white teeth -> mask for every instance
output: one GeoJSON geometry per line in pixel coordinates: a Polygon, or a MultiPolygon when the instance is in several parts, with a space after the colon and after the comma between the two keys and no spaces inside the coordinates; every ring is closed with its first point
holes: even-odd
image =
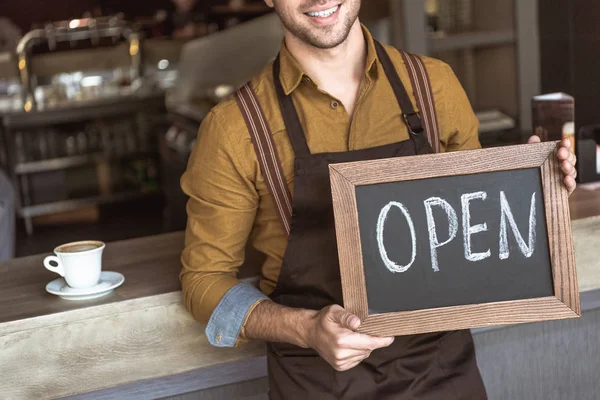
{"type": "Polygon", "coordinates": [[[318,17],[325,18],[331,15],[336,12],[339,8],[339,5],[330,9],[319,12],[309,12],[306,14],[312,17],[318,17]]]}

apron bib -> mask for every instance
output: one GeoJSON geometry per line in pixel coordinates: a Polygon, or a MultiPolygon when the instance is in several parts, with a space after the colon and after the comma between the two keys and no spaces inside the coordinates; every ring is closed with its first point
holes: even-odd
{"type": "MultiPolygon", "coordinates": [[[[354,399],[358,400],[415,399],[439,400],[454,399],[486,399],[485,391],[476,363],[473,341],[469,330],[397,337],[390,347],[374,351],[369,358],[349,371],[337,372],[313,350],[282,343],[268,343],[268,367],[271,399],[354,399]]],[[[353,162],[433,153],[432,147],[425,137],[431,130],[424,131],[419,114],[415,112],[403,85],[383,46],[376,42],[377,53],[398,100],[405,121],[409,127],[410,139],[382,146],[359,150],[343,152],[311,154],[292,99],[284,93],[279,77],[279,56],[273,64],[274,81],[282,113],[295,154],[294,194],[291,203],[291,220],[288,224],[289,239],[276,289],[271,296],[272,300],[289,307],[320,310],[333,304],[343,305],[329,173],[329,165],[333,163],[353,162]]],[[[247,122],[252,118],[243,112],[247,122]]],[[[259,140],[254,138],[255,146],[259,140]]],[[[279,212],[284,219],[285,213],[279,212]]]]}

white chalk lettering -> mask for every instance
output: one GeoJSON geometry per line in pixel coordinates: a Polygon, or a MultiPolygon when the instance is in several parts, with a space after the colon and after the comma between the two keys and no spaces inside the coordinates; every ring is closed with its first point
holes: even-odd
{"type": "Polygon", "coordinates": [[[437,272],[439,271],[437,252],[437,249],[449,243],[456,237],[458,230],[458,219],[455,211],[449,203],[443,199],[438,197],[433,197],[424,201],[425,208],[427,216],[427,220],[429,236],[431,260],[433,270],[437,272]],[[448,226],[449,238],[441,244],[437,235],[435,220],[431,208],[435,206],[441,207],[446,213],[448,220],[448,226]]]}
{"type": "Polygon", "coordinates": [[[416,237],[414,224],[408,211],[403,204],[396,202],[390,202],[380,212],[377,224],[377,241],[380,255],[387,269],[393,273],[402,273],[407,271],[413,264],[416,258],[416,237]],[[384,243],[384,226],[388,216],[388,214],[392,207],[396,207],[400,209],[406,218],[410,230],[412,245],[412,251],[411,260],[407,265],[403,266],[396,263],[389,258],[384,243]]]}
{"type": "Polygon", "coordinates": [[[518,245],[521,252],[526,258],[530,258],[534,252],[536,240],[536,201],[535,197],[536,193],[534,192],[531,198],[531,202],[529,220],[529,233],[528,244],[526,244],[518,228],[506,197],[505,193],[501,190],[500,194],[501,208],[501,215],[499,249],[500,249],[499,256],[502,261],[508,258],[510,254],[508,243],[507,222],[509,223],[518,245]]]}
{"type": "Polygon", "coordinates": [[[463,230],[464,244],[464,254],[466,259],[473,262],[481,261],[491,256],[491,251],[489,248],[486,252],[474,253],[472,251],[472,245],[471,236],[478,233],[484,232],[488,230],[487,223],[471,226],[471,221],[470,204],[471,200],[479,199],[485,201],[487,197],[487,193],[482,191],[478,192],[465,194],[461,196],[463,230]]]}

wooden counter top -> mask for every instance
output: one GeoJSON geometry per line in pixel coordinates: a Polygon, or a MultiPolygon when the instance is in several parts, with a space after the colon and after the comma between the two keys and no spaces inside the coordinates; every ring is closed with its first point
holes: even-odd
{"type": "Polygon", "coordinates": [[[104,306],[119,302],[178,292],[181,288],[178,275],[181,268],[180,259],[183,246],[183,232],[169,234],[111,243],[107,245],[103,255],[103,270],[121,272],[126,278],[125,284],[113,293],[105,297],[87,301],[70,301],[61,299],[45,291],[45,284],[60,277],[44,268],[43,259],[51,253],[12,260],[0,265],[0,273],[5,277],[10,276],[10,279],[1,279],[0,284],[0,335],[7,333],[6,323],[26,320],[32,318],[41,318],[45,320],[58,313],[104,306]]]}
{"type": "MultiPolygon", "coordinates": [[[[127,398],[152,398],[169,396],[193,390],[256,378],[265,375],[264,344],[255,342],[232,349],[215,348],[209,345],[204,334],[204,326],[195,322],[182,305],[179,280],[180,256],[184,241],[182,232],[107,244],[103,259],[104,270],[122,272],[126,278],[125,284],[108,297],[82,302],[66,301],[45,292],[45,285],[58,276],[43,268],[42,260],[47,254],[13,260],[0,265],[0,354],[0,397],[14,399],[39,399],[72,396],[76,398],[123,398],[123,390],[128,390],[127,398]]],[[[600,298],[600,259],[597,255],[600,238],[600,217],[572,221],[580,290],[600,298]]],[[[600,201],[600,192],[578,192],[572,196],[571,212],[574,219],[586,215],[585,210],[600,201]]],[[[582,308],[586,310],[584,303],[590,296],[582,296],[582,308]]]]}
{"type": "MultiPolygon", "coordinates": [[[[0,398],[21,399],[41,399],[74,396],[78,398],[105,398],[97,393],[85,395],[90,392],[126,385],[130,394],[127,398],[147,399],[177,394],[264,376],[264,344],[256,341],[233,349],[221,349],[210,346],[204,334],[204,326],[194,321],[182,304],[179,277],[181,251],[184,243],[183,232],[106,244],[102,269],[124,273],[125,283],[112,294],[103,298],[80,302],[63,300],[46,292],[45,285],[58,276],[44,269],[42,260],[48,254],[12,260],[0,265],[0,340],[0,398]]],[[[124,398],[114,393],[106,398],[124,398]]]]}

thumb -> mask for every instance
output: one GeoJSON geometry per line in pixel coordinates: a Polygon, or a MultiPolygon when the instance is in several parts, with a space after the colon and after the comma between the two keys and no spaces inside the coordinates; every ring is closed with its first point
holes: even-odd
{"type": "Polygon", "coordinates": [[[352,331],[356,331],[361,325],[361,320],[356,315],[352,314],[341,308],[335,310],[332,316],[334,321],[343,327],[352,331]]]}
{"type": "Polygon", "coordinates": [[[528,140],[528,144],[536,143],[540,143],[541,141],[540,137],[536,135],[532,135],[528,140]]]}

